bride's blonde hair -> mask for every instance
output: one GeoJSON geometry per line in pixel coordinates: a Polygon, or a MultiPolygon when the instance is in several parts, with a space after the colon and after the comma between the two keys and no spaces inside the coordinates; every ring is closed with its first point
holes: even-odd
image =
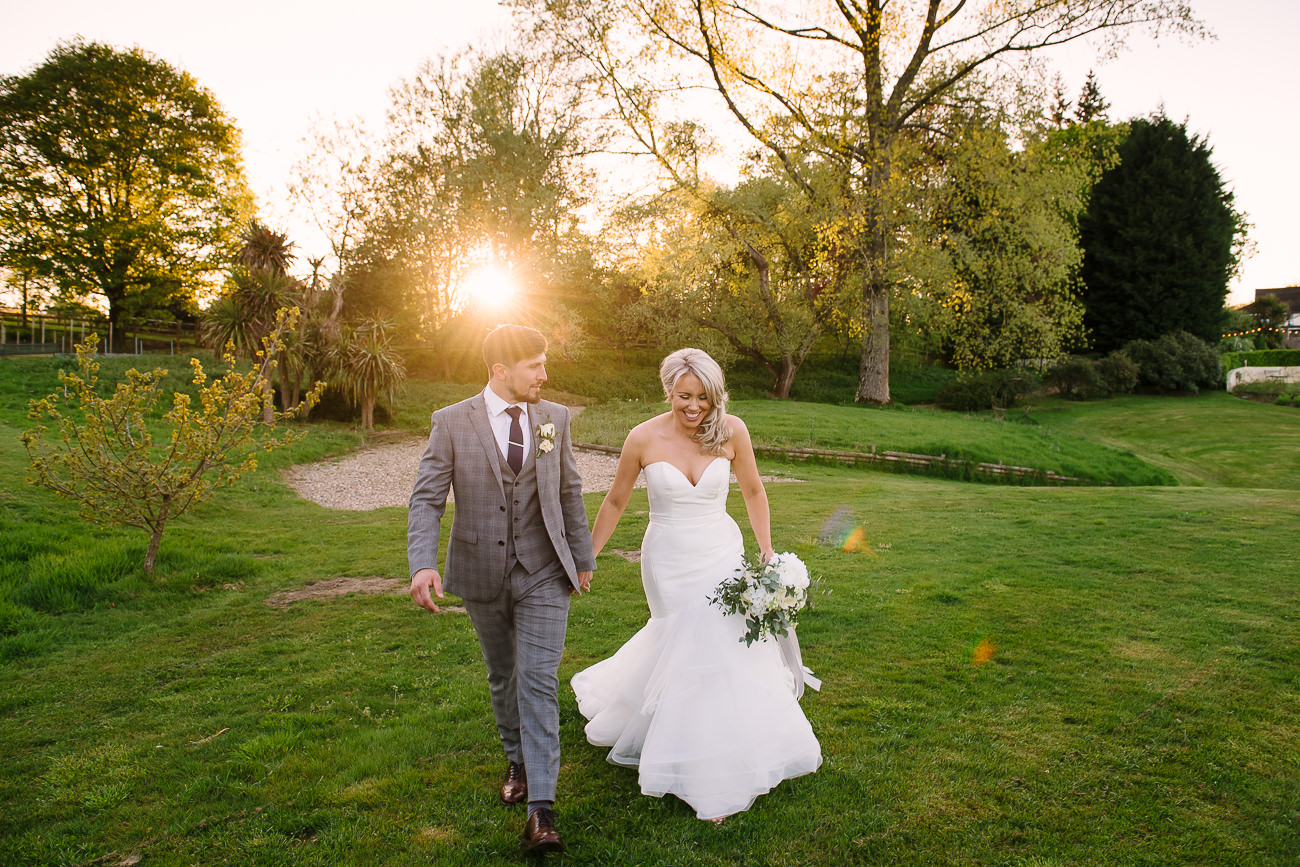
{"type": "Polygon", "coordinates": [[[724,445],[731,438],[731,430],[726,421],[726,404],[728,397],[725,387],[725,379],[721,366],[705,352],[694,348],[683,348],[668,355],[661,364],[660,375],[666,400],[671,403],[672,395],[681,377],[687,373],[692,373],[700,380],[712,408],[701,423],[694,437],[700,444],[703,450],[711,454],[722,454],[724,445]]]}

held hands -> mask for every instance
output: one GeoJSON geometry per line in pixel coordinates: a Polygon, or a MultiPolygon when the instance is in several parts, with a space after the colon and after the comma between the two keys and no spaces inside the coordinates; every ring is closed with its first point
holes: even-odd
{"type": "Polygon", "coordinates": [[[581,571],[577,573],[578,583],[578,587],[570,589],[572,593],[584,593],[590,591],[593,571],[581,571]]]}
{"type": "Polygon", "coordinates": [[[433,600],[433,596],[440,600],[444,598],[441,576],[437,570],[428,568],[418,570],[412,577],[409,593],[414,602],[422,608],[435,613],[439,613],[439,609],[433,600]]]}

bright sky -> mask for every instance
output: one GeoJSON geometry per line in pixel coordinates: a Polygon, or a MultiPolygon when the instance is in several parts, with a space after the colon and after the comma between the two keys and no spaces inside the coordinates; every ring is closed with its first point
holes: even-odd
{"type": "MultiPolygon", "coordinates": [[[[136,45],[189,72],[216,95],[243,131],[247,171],[268,222],[291,229],[302,255],[324,255],[328,249],[285,224],[284,188],[315,117],[381,121],[390,85],[412,74],[423,60],[475,41],[501,42],[509,15],[492,0],[373,0],[360,4],[326,0],[233,0],[196,7],[159,0],[0,0],[0,74],[21,74],[37,66],[58,42],[77,36],[125,47],[136,45]]],[[[1076,97],[1089,68],[1094,68],[1113,121],[1148,114],[1163,106],[1167,115],[1209,139],[1219,170],[1254,225],[1255,252],[1232,290],[1231,303],[1253,300],[1254,290],[1300,284],[1300,261],[1293,252],[1300,238],[1300,174],[1289,159],[1300,134],[1300,118],[1293,109],[1293,37],[1300,29],[1300,4],[1278,0],[1190,0],[1219,39],[1191,44],[1170,40],[1157,44],[1135,33],[1129,51],[1104,64],[1082,46],[1062,51],[1056,59],[1071,98],[1076,97]]]]}

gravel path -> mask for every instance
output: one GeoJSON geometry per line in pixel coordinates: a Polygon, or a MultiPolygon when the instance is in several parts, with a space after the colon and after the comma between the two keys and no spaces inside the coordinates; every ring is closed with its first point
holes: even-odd
{"type": "MultiPolygon", "coordinates": [[[[427,438],[413,438],[399,442],[365,447],[346,456],[312,464],[292,466],[281,474],[299,495],[328,508],[343,510],[364,510],[407,505],[415,483],[419,462],[427,443],[427,438]]],[[[617,456],[574,450],[585,492],[606,491],[612,482],[617,462],[617,456]]],[[[764,482],[789,481],[793,479],[763,476],[764,482]]],[[[636,487],[644,487],[644,475],[637,479],[636,487]]]]}
{"type": "MultiPolygon", "coordinates": [[[[366,510],[394,506],[406,507],[415,482],[419,461],[427,443],[426,438],[414,438],[402,442],[366,447],[343,457],[311,464],[293,466],[281,474],[299,495],[328,508],[344,510],[366,510]]],[[[585,492],[609,490],[618,459],[611,455],[574,451],[585,492]]],[[[637,487],[644,486],[643,478],[638,478],[637,487]]]]}

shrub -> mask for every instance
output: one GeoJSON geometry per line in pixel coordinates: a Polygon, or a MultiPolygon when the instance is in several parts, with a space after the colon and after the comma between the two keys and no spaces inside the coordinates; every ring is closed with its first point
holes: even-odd
{"type": "Polygon", "coordinates": [[[1102,382],[1094,362],[1089,359],[1078,356],[1071,356],[1061,361],[1047,371],[1044,377],[1044,384],[1057,390],[1062,397],[1074,397],[1083,398],[1102,387],[1102,382]]]}
{"type": "Polygon", "coordinates": [[[1164,335],[1155,341],[1139,340],[1128,343],[1122,350],[1138,367],[1138,386],[1164,392],[1197,392],[1202,388],[1221,388],[1224,381],[1223,367],[1218,354],[1210,345],[1190,334],[1181,331],[1164,335]]]}
{"type": "Polygon", "coordinates": [[[972,412],[993,409],[1006,409],[1014,406],[1019,399],[1032,392],[1040,385],[1039,378],[1030,371],[1012,369],[981,372],[940,386],[937,391],[936,402],[940,408],[963,412],[972,412]]]}
{"type": "Polygon", "coordinates": [[[1129,393],[1136,387],[1139,377],[1139,370],[1133,360],[1121,352],[1115,351],[1095,363],[1098,376],[1103,386],[1110,395],[1129,393]]]}

